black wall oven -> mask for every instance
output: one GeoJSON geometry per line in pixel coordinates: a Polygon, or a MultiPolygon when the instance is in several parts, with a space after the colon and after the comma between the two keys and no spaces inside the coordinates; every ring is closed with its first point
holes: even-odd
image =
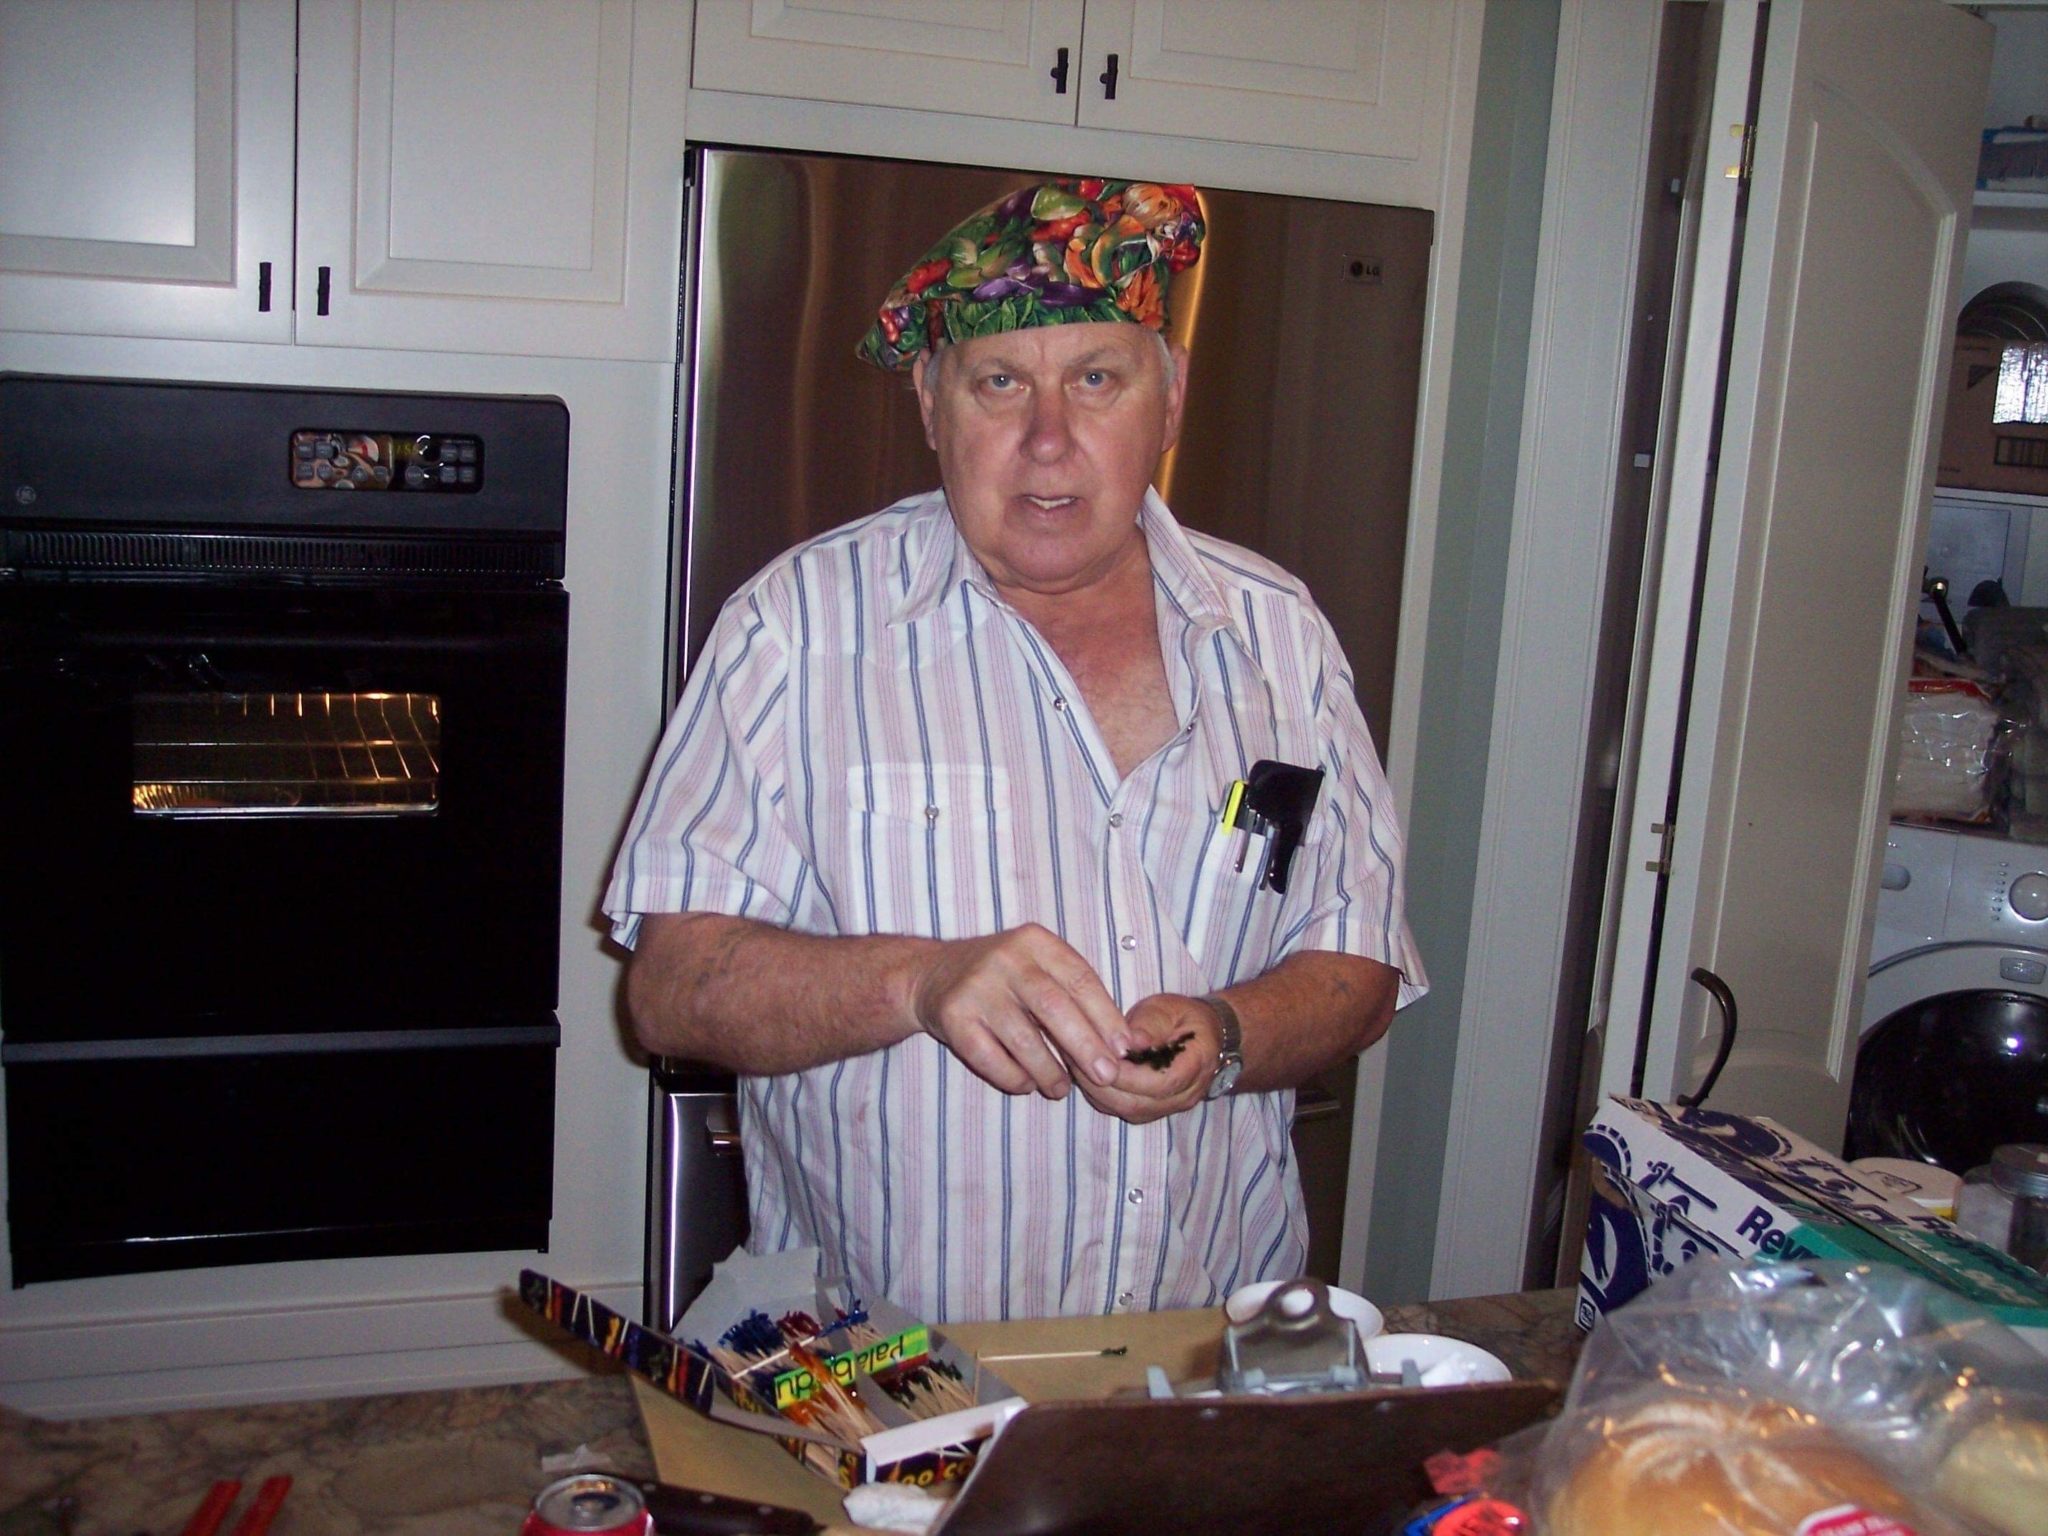
{"type": "Polygon", "coordinates": [[[0,801],[10,824],[0,894],[0,1061],[5,1073],[9,1245],[14,1283],[227,1263],[546,1246],[551,1201],[567,610],[562,571],[569,418],[560,402],[0,375],[0,801]]]}

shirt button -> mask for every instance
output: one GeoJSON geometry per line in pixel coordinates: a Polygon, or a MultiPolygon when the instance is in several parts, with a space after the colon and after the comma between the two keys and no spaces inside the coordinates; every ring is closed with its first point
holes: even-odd
{"type": "Polygon", "coordinates": [[[1126,1201],[1135,1206],[1143,1203],[1144,1197],[1144,1191],[1139,1187],[1131,1187],[1126,1192],[1126,1201]]]}
{"type": "Polygon", "coordinates": [[[935,805],[927,805],[924,809],[924,816],[928,823],[935,823],[940,815],[940,808],[935,805]]]}
{"type": "Polygon", "coordinates": [[[1116,1299],[1116,1307],[1123,1309],[1129,1309],[1135,1304],[1135,1291],[1127,1290],[1119,1293],[1116,1299]]]}
{"type": "Polygon", "coordinates": [[[1067,709],[1067,702],[1064,696],[1055,696],[1052,701],[1054,710],[1062,712],[1067,709]]]}
{"type": "Polygon", "coordinates": [[[1119,828],[1123,823],[1124,818],[1122,812],[1112,812],[1108,819],[1108,823],[1111,828],[1119,828]]]}
{"type": "Polygon", "coordinates": [[[1135,950],[1138,941],[1135,935],[1127,933],[1121,936],[1119,942],[1121,948],[1127,952],[1135,950]]]}

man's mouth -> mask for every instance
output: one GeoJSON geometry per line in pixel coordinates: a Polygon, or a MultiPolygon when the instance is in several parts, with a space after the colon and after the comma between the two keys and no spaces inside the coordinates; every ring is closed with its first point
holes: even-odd
{"type": "Polygon", "coordinates": [[[1024,498],[1042,510],[1052,510],[1072,504],[1077,498],[1070,496],[1040,496],[1027,493],[1024,498]]]}

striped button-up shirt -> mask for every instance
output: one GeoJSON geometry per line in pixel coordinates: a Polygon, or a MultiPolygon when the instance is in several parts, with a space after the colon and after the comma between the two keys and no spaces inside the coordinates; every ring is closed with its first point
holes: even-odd
{"type": "MultiPolygon", "coordinates": [[[[956,940],[1038,922],[1086,956],[1122,1009],[1158,992],[1200,995],[1258,975],[1297,950],[1363,955],[1400,969],[1402,1004],[1427,986],[1402,913],[1401,846],[1390,795],[1335,636],[1298,581],[1249,551],[1180,527],[1154,493],[1140,515],[1154,575],[1158,632],[1179,732],[1126,776],[1120,775],[1073,680],[1047,641],[999,597],[935,491],[823,535],[781,556],[726,604],[663,739],[606,896],[616,938],[631,945],[643,914],[714,910],[816,935],[904,934],[956,940]],[[1261,758],[1323,768],[1327,778],[1282,895],[1265,888],[1218,820],[1228,788],[1261,758]]],[[[1242,1283],[1301,1273],[1308,1234],[1289,1134],[1292,1092],[1232,1095],[1143,1126],[1100,1113],[1077,1091],[1058,1101],[999,1093],[922,1032],[885,1049],[782,1076],[741,1079],[741,1130],[756,1251],[812,1245],[864,1295],[882,1294],[931,1321],[1209,1305],[1242,1283]]]]}

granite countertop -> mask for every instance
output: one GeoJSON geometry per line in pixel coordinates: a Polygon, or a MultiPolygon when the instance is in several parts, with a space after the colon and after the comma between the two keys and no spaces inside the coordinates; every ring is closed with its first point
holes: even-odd
{"type": "MultiPolygon", "coordinates": [[[[564,1344],[589,1366],[580,1378],[513,1386],[405,1393],[95,1419],[41,1421],[0,1408],[0,1536],[177,1536],[216,1479],[240,1478],[243,1495],[221,1530],[228,1533],[266,1476],[288,1474],[294,1485],[270,1531],[281,1536],[514,1536],[535,1492],[568,1466],[542,1460],[585,1454],[586,1463],[636,1477],[654,1477],[654,1462],[627,1376],[594,1352],[564,1344]]],[[[1561,1290],[1386,1308],[1386,1332],[1439,1332],[1468,1340],[1498,1355],[1520,1377],[1567,1379],[1579,1345],[1570,1292],[1561,1290]]]]}

